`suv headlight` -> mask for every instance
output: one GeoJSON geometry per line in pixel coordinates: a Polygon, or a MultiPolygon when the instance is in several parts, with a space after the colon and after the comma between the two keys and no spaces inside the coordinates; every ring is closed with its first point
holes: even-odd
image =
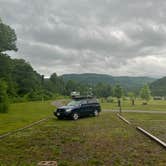
{"type": "Polygon", "coordinates": [[[72,109],[66,109],[66,112],[71,112],[72,109]]]}

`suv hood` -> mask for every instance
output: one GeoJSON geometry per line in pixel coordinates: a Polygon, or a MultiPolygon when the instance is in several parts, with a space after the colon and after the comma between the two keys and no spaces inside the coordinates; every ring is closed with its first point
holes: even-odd
{"type": "Polygon", "coordinates": [[[59,107],[59,109],[72,109],[80,107],[78,106],[61,106],[63,107],[59,107]]]}

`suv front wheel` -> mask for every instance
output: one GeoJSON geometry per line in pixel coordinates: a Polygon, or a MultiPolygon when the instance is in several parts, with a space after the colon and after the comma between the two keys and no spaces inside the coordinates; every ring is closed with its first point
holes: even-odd
{"type": "Polygon", "coordinates": [[[79,118],[78,113],[74,113],[72,116],[73,121],[74,120],[77,120],[79,118]]]}

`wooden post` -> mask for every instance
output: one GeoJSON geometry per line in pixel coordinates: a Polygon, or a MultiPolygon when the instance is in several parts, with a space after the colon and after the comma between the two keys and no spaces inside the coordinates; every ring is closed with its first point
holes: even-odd
{"type": "Polygon", "coordinates": [[[40,162],[39,162],[37,166],[58,166],[56,161],[42,161],[40,162]]]}
{"type": "Polygon", "coordinates": [[[44,85],[44,75],[42,75],[41,78],[41,82],[42,88],[41,86],[42,90],[42,102],[44,102],[44,89],[43,91],[44,85]]]}
{"type": "Polygon", "coordinates": [[[138,127],[135,128],[137,129],[149,137],[153,140],[160,144],[161,145],[165,148],[166,148],[166,143],[160,140],[160,139],[153,135],[148,132],[142,128],[138,126],[138,127]]]}
{"type": "Polygon", "coordinates": [[[119,112],[121,115],[122,111],[121,104],[121,100],[119,98],[118,100],[119,112]]]}

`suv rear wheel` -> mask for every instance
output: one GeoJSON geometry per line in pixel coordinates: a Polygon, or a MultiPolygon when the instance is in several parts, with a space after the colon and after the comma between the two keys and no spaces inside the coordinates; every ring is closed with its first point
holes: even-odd
{"type": "Polygon", "coordinates": [[[74,120],[77,120],[79,118],[78,113],[74,113],[72,116],[73,121],[74,120]]]}
{"type": "Polygon", "coordinates": [[[95,109],[94,114],[95,117],[99,116],[99,114],[98,110],[96,110],[95,109]]]}

